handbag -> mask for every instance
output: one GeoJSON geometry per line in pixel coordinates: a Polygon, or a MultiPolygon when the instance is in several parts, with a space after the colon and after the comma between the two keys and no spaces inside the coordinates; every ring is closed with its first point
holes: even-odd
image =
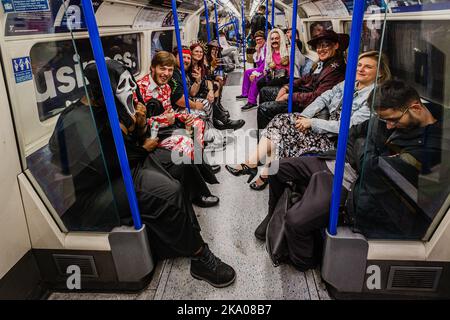
{"type": "Polygon", "coordinates": [[[295,184],[291,182],[285,189],[275,208],[266,230],[266,249],[272,262],[275,267],[280,265],[280,264],[289,260],[289,254],[285,236],[285,223],[287,211],[297,202],[301,199],[300,193],[296,192],[295,184]]]}
{"type": "Polygon", "coordinates": [[[278,80],[283,78],[287,78],[288,74],[288,71],[285,69],[276,69],[274,70],[270,70],[268,74],[269,81],[270,80],[278,80]]]}

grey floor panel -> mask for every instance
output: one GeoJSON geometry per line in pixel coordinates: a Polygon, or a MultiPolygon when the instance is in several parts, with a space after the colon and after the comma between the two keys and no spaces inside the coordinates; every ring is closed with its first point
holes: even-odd
{"type": "MultiPolygon", "coordinates": [[[[190,264],[188,259],[175,259],[167,282],[164,289],[163,299],[312,299],[318,299],[314,279],[310,273],[309,282],[304,273],[299,272],[289,265],[285,265],[274,268],[266,252],[264,244],[254,237],[253,232],[267,212],[268,189],[259,192],[251,190],[246,182],[247,177],[234,177],[223,168],[217,176],[221,184],[211,186],[212,193],[221,196],[219,206],[212,208],[195,208],[201,226],[204,239],[209,245],[212,251],[224,261],[233,266],[237,273],[237,280],[231,287],[216,289],[205,282],[193,279],[189,272],[190,264]],[[310,295],[309,286],[315,294],[310,295]]],[[[240,106],[244,105],[245,101],[236,102],[234,97],[240,93],[240,86],[225,87],[222,103],[229,109],[233,119],[242,118],[247,121],[243,129],[256,128],[256,110],[245,112],[240,112],[240,106]]],[[[248,138],[248,147],[238,141],[221,153],[216,153],[215,162],[221,164],[223,159],[233,158],[237,156],[238,160],[230,163],[238,163],[243,161],[248,153],[256,143],[255,139],[248,138]]]]}

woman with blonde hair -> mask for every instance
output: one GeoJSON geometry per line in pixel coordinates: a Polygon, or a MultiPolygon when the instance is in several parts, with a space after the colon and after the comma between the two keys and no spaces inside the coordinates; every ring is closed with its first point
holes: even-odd
{"type": "MultiPolygon", "coordinates": [[[[267,184],[268,169],[267,164],[276,159],[300,156],[306,154],[323,152],[335,148],[336,137],[339,132],[339,124],[343,100],[344,80],[331,89],[322,94],[301,113],[281,114],[276,116],[262,133],[262,137],[256,149],[251,155],[246,162],[234,168],[227,165],[226,169],[234,175],[249,174],[251,179],[257,174],[257,163],[265,158],[266,166],[258,179],[249,186],[255,190],[263,190],[267,184]]],[[[382,54],[380,59],[378,50],[360,54],[357,69],[355,87],[350,125],[356,125],[370,118],[370,102],[366,100],[375,85],[390,79],[391,75],[386,56],[382,54]]]]}
{"type": "MultiPolygon", "coordinates": [[[[281,30],[276,28],[270,31],[268,35],[266,49],[266,55],[264,65],[263,74],[257,82],[256,92],[256,96],[258,96],[260,89],[267,87],[279,87],[289,82],[289,53],[285,34],[281,30]]],[[[256,99],[253,101],[249,101],[242,109],[244,112],[258,106],[256,105],[256,99]]]]}

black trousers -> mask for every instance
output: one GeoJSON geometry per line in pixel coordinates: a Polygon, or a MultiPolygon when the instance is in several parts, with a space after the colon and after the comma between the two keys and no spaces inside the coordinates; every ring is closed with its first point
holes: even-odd
{"type": "Polygon", "coordinates": [[[209,165],[203,162],[202,164],[174,164],[171,158],[171,151],[166,149],[158,148],[152,153],[154,155],[170,175],[181,183],[185,192],[190,200],[197,199],[203,196],[210,196],[211,194],[207,184],[215,184],[219,183],[209,165]]]}
{"type": "Polygon", "coordinates": [[[203,246],[204,242],[200,234],[200,226],[189,198],[190,194],[178,180],[169,175],[159,162],[152,154],[147,159],[132,170],[134,184],[140,212],[143,223],[146,225],[151,249],[156,258],[164,259],[183,256],[190,257],[203,246]]]}
{"type": "Polygon", "coordinates": [[[295,183],[298,191],[302,195],[301,200],[295,203],[286,213],[286,223],[285,236],[288,247],[289,257],[293,264],[302,268],[310,268],[316,266],[318,257],[317,252],[321,252],[322,247],[322,243],[318,241],[321,228],[326,228],[328,221],[333,182],[333,175],[326,165],[325,160],[315,157],[284,158],[271,166],[280,165],[277,174],[269,176],[270,195],[269,200],[269,213],[272,213],[286,186],[286,182],[291,181],[295,183]]]}

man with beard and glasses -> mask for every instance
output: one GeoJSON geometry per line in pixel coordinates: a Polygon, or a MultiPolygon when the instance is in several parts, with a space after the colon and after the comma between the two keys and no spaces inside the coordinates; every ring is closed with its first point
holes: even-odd
{"type": "MultiPolygon", "coordinates": [[[[159,139],[146,137],[147,123],[145,106],[139,103],[134,107],[132,98],[137,85],[129,71],[120,63],[114,60],[106,61],[111,83],[111,87],[115,95],[115,101],[141,216],[148,231],[149,243],[153,254],[159,259],[178,257],[191,257],[190,273],[194,278],[204,280],[216,287],[224,287],[233,283],[236,275],[232,267],[224,263],[212,253],[200,234],[200,227],[189,199],[189,192],[165,170],[155,154],[159,139]]],[[[95,63],[86,65],[85,74],[89,82],[89,97],[84,97],[63,111],[57,123],[49,144],[55,159],[73,177],[76,199],[71,211],[64,214],[63,219],[70,230],[88,230],[89,226],[107,221],[112,212],[118,211],[121,222],[109,223],[110,228],[102,231],[108,231],[114,226],[131,223],[128,203],[105,104],[95,63]],[[68,213],[71,217],[65,218],[68,213]]]]}
{"type": "MultiPolygon", "coordinates": [[[[380,167],[380,163],[384,161],[389,163],[392,169],[399,173],[417,188],[419,175],[430,173],[430,169],[441,163],[442,135],[442,122],[437,120],[433,113],[422,104],[420,97],[416,90],[403,82],[390,79],[382,84],[371,93],[367,99],[377,114],[377,118],[373,118],[351,128],[348,140],[341,201],[344,201],[350,189],[353,200],[348,200],[357,206],[357,214],[350,214],[349,221],[368,237],[395,237],[404,239],[419,238],[423,235],[431,221],[414,211],[401,197],[380,167]]],[[[278,163],[278,173],[269,177],[270,190],[268,215],[254,232],[257,238],[264,240],[267,232],[275,232],[271,227],[269,221],[276,210],[279,201],[288,185],[294,185],[301,197],[285,212],[285,229],[284,234],[288,256],[284,258],[294,264],[299,270],[306,270],[315,266],[320,256],[314,254],[321,250],[320,237],[316,237],[319,231],[327,226],[331,201],[336,151],[331,151],[318,156],[281,159],[278,163]]]]}

